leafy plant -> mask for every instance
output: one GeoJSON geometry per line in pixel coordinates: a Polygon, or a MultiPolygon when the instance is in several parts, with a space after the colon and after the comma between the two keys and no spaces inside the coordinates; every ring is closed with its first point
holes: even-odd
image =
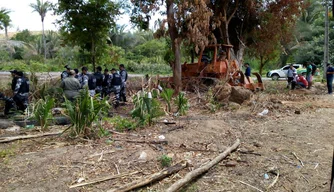
{"type": "Polygon", "coordinates": [[[109,136],[110,134],[110,132],[102,127],[100,127],[98,134],[99,137],[109,136]]]}
{"type": "Polygon", "coordinates": [[[52,115],[51,111],[54,106],[55,101],[54,98],[49,97],[45,97],[45,99],[41,99],[36,102],[33,112],[34,118],[39,122],[42,129],[42,130],[46,130],[48,126],[48,122],[47,121],[53,118],[52,115]]]}
{"type": "Polygon", "coordinates": [[[67,129],[71,129],[71,133],[75,136],[89,137],[94,130],[92,126],[93,122],[96,122],[102,115],[106,114],[110,106],[106,100],[107,99],[100,100],[95,97],[90,97],[89,93],[87,87],[85,90],[81,91],[78,97],[74,103],[70,101],[65,98],[66,113],[73,124],[67,129]]]}
{"type": "Polygon", "coordinates": [[[125,130],[128,130],[135,129],[137,125],[136,122],[130,120],[130,119],[119,117],[121,116],[117,116],[113,118],[112,117],[111,122],[114,126],[116,130],[121,132],[125,130]]]}
{"type": "Polygon", "coordinates": [[[167,156],[168,155],[163,155],[157,160],[160,162],[162,167],[169,167],[170,166],[172,162],[172,158],[167,156]]]}
{"type": "Polygon", "coordinates": [[[141,91],[133,97],[134,107],[134,108],[131,112],[131,116],[134,118],[139,120],[141,125],[152,125],[154,117],[155,118],[161,116],[165,113],[160,109],[160,104],[158,100],[154,98],[152,98],[151,92],[149,92],[141,91]]]}
{"type": "Polygon", "coordinates": [[[161,96],[167,104],[168,108],[168,112],[171,112],[171,103],[172,97],[174,93],[174,90],[172,89],[166,88],[162,91],[161,96]]]}
{"type": "Polygon", "coordinates": [[[187,110],[189,109],[188,99],[186,98],[184,93],[183,92],[179,92],[179,93],[175,101],[176,104],[178,108],[177,113],[180,115],[185,115],[187,110]]]}

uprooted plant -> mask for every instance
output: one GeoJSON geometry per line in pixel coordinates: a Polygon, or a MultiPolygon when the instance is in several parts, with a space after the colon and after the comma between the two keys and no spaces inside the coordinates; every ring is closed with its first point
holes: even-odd
{"type": "Polygon", "coordinates": [[[158,100],[154,98],[152,98],[152,96],[151,92],[141,91],[139,92],[133,97],[134,107],[134,108],[131,112],[131,116],[136,119],[138,119],[140,124],[143,126],[149,124],[147,125],[152,125],[154,117],[155,118],[163,115],[164,113],[161,108],[158,100]]]}
{"type": "Polygon", "coordinates": [[[52,119],[52,113],[51,111],[54,106],[55,101],[54,98],[52,98],[48,96],[49,97],[45,97],[45,99],[39,99],[36,103],[34,107],[33,114],[35,119],[39,122],[42,129],[42,130],[46,130],[48,126],[48,121],[52,119]]]}
{"type": "Polygon", "coordinates": [[[66,113],[70,119],[72,124],[68,129],[70,129],[72,134],[77,137],[79,136],[88,137],[95,133],[96,131],[93,126],[93,123],[97,121],[100,118],[107,113],[110,106],[106,100],[107,99],[100,100],[96,97],[90,97],[89,93],[87,89],[81,91],[79,95],[73,103],[65,98],[66,113]]]}

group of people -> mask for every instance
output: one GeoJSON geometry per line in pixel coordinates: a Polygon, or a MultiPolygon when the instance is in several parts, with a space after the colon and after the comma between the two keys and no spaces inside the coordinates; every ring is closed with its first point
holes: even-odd
{"type": "Polygon", "coordinates": [[[0,99],[5,101],[5,109],[4,113],[5,115],[9,115],[11,113],[11,109],[15,108],[23,113],[28,106],[29,102],[29,80],[25,77],[23,72],[21,71],[13,70],[11,71],[12,79],[11,89],[13,93],[13,97],[8,97],[0,93],[0,99]]]}
{"type": "Polygon", "coordinates": [[[306,78],[301,72],[297,72],[296,68],[291,64],[287,72],[287,88],[291,88],[293,90],[296,88],[305,88],[310,89],[312,85],[313,76],[315,75],[316,71],[316,67],[313,63],[309,62],[308,62],[303,65],[306,69],[306,78]]]}
{"type": "Polygon", "coordinates": [[[96,67],[96,73],[89,73],[87,67],[82,67],[82,72],[81,73],[76,69],[72,70],[68,65],[65,66],[66,70],[62,72],[61,77],[62,82],[61,83],[61,88],[63,88],[65,97],[71,101],[75,100],[78,95],[80,90],[87,87],[89,92],[90,96],[94,96],[96,94],[100,94],[101,98],[110,96],[111,93],[114,93],[116,102],[115,105],[117,107],[120,101],[126,102],[126,84],[128,77],[128,75],[124,65],[120,63],[119,68],[119,72],[114,68],[110,69],[111,74],[109,74],[109,70],[105,69],[103,75],[101,66],[96,67]]]}

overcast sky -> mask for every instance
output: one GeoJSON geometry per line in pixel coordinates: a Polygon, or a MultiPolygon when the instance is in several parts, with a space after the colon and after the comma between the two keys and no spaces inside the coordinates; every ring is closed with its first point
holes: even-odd
{"type": "MultiPolygon", "coordinates": [[[[29,6],[32,3],[36,3],[36,0],[0,0],[0,8],[5,8],[10,10],[11,26],[8,31],[11,32],[15,32],[19,30],[22,30],[27,29],[31,31],[41,31],[42,27],[40,15],[36,12],[32,12],[33,9],[29,6]]],[[[45,25],[45,30],[57,30],[56,26],[53,24],[57,18],[57,16],[53,16],[52,13],[54,11],[49,11],[46,16],[44,21],[45,25]]],[[[128,16],[124,16],[116,23],[124,25],[123,24],[129,25],[129,18],[128,16]]],[[[57,0],[49,0],[49,2],[53,3],[57,3],[59,1],[57,0]]],[[[4,33],[3,29],[0,33],[4,33]]]]}

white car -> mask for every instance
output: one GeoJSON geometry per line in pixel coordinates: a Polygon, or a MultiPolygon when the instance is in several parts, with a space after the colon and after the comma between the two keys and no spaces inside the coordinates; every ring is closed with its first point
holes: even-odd
{"type": "MultiPolygon", "coordinates": [[[[279,69],[273,70],[268,72],[267,75],[268,78],[272,78],[272,80],[278,80],[280,78],[286,78],[287,76],[287,72],[290,66],[291,65],[285,65],[285,66],[279,69]]],[[[293,64],[294,68],[299,72],[303,74],[304,73],[306,73],[306,69],[305,68],[304,69],[302,64],[293,64]]]]}

